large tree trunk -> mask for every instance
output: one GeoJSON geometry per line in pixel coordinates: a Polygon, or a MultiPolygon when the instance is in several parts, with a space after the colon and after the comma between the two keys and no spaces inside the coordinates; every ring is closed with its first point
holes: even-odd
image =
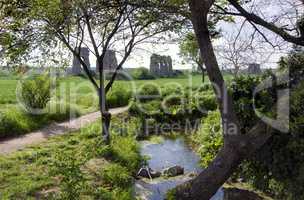
{"type": "Polygon", "coordinates": [[[218,96],[218,102],[221,113],[223,129],[224,145],[214,160],[207,169],[206,169],[194,179],[176,188],[175,195],[176,199],[181,200],[209,200],[234,172],[242,161],[257,150],[266,143],[271,134],[266,133],[266,125],[261,122],[256,125],[249,133],[243,134],[240,132],[240,128],[237,117],[233,109],[232,97],[227,93],[227,89],[216,58],[211,41],[208,26],[208,21],[207,16],[210,8],[214,2],[213,0],[190,0],[191,18],[198,41],[200,49],[201,55],[205,63],[208,75],[211,82],[215,85],[214,89],[218,96]]]}
{"type": "Polygon", "coordinates": [[[209,200],[228,179],[235,171],[241,162],[257,151],[259,149],[266,143],[271,136],[271,133],[266,131],[268,126],[261,122],[256,125],[248,134],[244,135],[240,135],[225,137],[224,145],[219,152],[216,157],[208,167],[194,179],[190,181],[185,184],[181,185],[176,188],[175,193],[176,200],[209,200]]]}

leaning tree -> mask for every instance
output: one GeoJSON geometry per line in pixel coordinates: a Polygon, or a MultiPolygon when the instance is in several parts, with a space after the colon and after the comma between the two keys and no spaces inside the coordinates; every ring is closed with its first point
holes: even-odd
{"type": "MultiPolygon", "coordinates": [[[[240,121],[234,108],[232,96],[227,91],[227,86],[222,75],[215,55],[208,24],[211,15],[226,15],[243,17],[252,24],[252,25],[264,38],[266,42],[270,42],[262,31],[267,30],[279,36],[286,41],[297,45],[304,46],[304,41],[303,20],[299,19],[297,26],[292,28],[277,24],[246,10],[242,4],[237,0],[218,1],[214,0],[188,0],[191,14],[191,19],[199,46],[202,58],[206,67],[208,76],[214,86],[214,90],[217,95],[217,99],[221,115],[222,121],[224,144],[216,157],[207,168],[194,179],[176,188],[174,195],[176,199],[207,200],[211,198],[233,173],[241,163],[264,145],[272,135],[273,129],[270,125],[265,123],[261,120],[247,132],[243,132],[241,128],[240,121]],[[235,9],[231,10],[229,6],[222,2],[229,2],[235,9]]],[[[277,106],[283,108],[289,104],[279,104],[286,97],[284,96],[276,102],[279,105],[274,105],[273,109],[277,106]]],[[[281,126],[286,121],[283,120],[281,126]]]]}
{"type": "MultiPolygon", "coordinates": [[[[2,2],[0,20],[2,24],[0,28],[1,39],[0,43],[2,54],[8,58],[15,59],[23,55],[27,55],[38,47],[50,47],[52,44],[60,42],[64,44],[69,51],[79,60],[85,73],[96,90],[99,97],[99,107],[102,119],[102,134],[105,142],[109,144],[110,138],[109,129],[111,118],[108,108],[106,95],[111,88],[115,80],[117,75],[135,47],[161,33],[177,28],[183,20],[181,17],[177,17],[175,12],[165,13],[160,10],[168,6],[170,4],[166,1],[157,2],[145,0],[116,0],[112,1],[96,0],[67,0],[63,1],[55,0],[28,0],[24,1],[18,0],[14,0],[9,2],[2,2]],[[120,52],[121,59],[117,67],[107,83],[105,80],[105,70],[104,61],[106,53],[110,48],[120,52]],[[83,59],[81,53],[81,47],[88,47],[97,59],[97,68],[99,72],[98,82],[94,77],[86,63],[83,59]]],[[[179,8],[175,7],[174,11],[179,8]]]]}

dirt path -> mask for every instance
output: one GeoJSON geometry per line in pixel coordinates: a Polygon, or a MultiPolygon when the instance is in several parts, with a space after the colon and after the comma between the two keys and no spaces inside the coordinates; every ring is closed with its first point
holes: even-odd
{"type": "MultiPolygon", "coordinates": [[[[42,142],[46,140],[50,137],[56,135],[60,135],[72,132],[78,130],[83,127],[95,121],[99,118],[100,118],[100,114],[99,112],[95,112],[95,113],[88,114],[78,118],[61,123],[55,123],[44,128],[40,130],[18,137],[9,139],[2,141],[0,141],[0,154],[5,155],[10,153],[24,148],[30,145],[36,144],[42,142]]],[[[128,107],[122,107],[120,108],[109,109],[113,116],[128,110],[128,107]]]]}

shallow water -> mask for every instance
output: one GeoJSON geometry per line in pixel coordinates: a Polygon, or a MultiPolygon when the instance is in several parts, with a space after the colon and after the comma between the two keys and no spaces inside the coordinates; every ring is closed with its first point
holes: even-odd
{"type": "MultiPolygon", "coordinates": [[[[183,138],[178,138],[176,139],[164,139],[163,143],[155,144],[148,141],[141,142],[141,154],[150,158],[148,162],[149,166],[154,170],[158,171],[162,171],[163,169],[177,165],[184,167],[185,174],[186,175],[168,179],[161,178],[152,180],[140,180],[136,182],[135,187],[136,193],[141,199],[146,200],[160,200],[164,199],[166,192],[171,189],[191,179],[187,174],[192,172],[197,173],[201,172],[203,169],[199,165],[199,157],[186,144],[183,138]]],[[[221,189],[211,200],[223,200],[223,193],[221,189]]]]}

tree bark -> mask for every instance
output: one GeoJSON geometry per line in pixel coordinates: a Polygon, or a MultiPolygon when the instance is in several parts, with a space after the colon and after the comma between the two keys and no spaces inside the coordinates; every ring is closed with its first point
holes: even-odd
{"type": "Polygon", "coordinates": [[[104,72],[103,67],[103,63],[102,59],[98,58],[97,66],[99,69],[99,79],[100,83],[99,90],[99,106],[101,115],[102,123],[101,121],[102,128],[101,132],[104,144],[110,144],[110,129],[111,115],[108,110],[107,105],[105,87],[104,72]]]}
{"type": "Polygon", "coordinates": [[[243,135],[240,131],[240,128],[236,114],[234,111],[233,106],[232,97],[227,93],[227,89],[216,58],[211,41],[208,26],[208,21],[207,16],[211,6],[215,2],[212,0],[190,0],[191,18],[198,41],[201,54],[206,66],[207,73],[211,82],[215,84],[214,89],[218,96],[218,101],[221,113],[223,129],[224,145],[216,157],[208,167],[194,179],[184,184],[177,187],[175,191],[175,198],[178,200],[209,200],[227,180],[237,168],[242,161],[263,146],[267,142],[271,135],[271,134],[267,132],[267,126],[262,122],[260,122],[247,133],[243,135]],[[234,125],[233,132],[230,130],[232,125],[234,125]]]}
{"type": "Polygon", "coordinates": [[[111,113],[107,111],[108,112],[102,113],[102,132],[103,140],[106,144],[110,144],[110,127],[111,117],[111,113]]]}
{"type": "Polygon", "coordinates": [[[178,186],[175,190],[175,196],[176,200],[208,200],[213,197],[218,190],[228,179],[235,171],[244,159],[248,158],[265,144],[271,136],[271,132],[264,123],[260,122],[246,135],[239,135],[226,137],[224,141],[224,145],[219,152],[216,157],[208,167],[194,179],[190,181],[185,184],[178,186]]]}
{"type": "Polygon", "coordinates": [[[207,17],[210,7],[212,4],[213,0],[207,0],[203,1],[195,0],[191,0],[190,3],[191,14],[191,19],[199,45],[201,56],[204,61],[206,67],[206,71],[211,83],[213,83],[214,90],[217,95],[217,99],[222,119],[224,136],[229,134],[229,130],[228,130],[231,125],[236,125],[238,128],[238,121],[235,113],[233,110],[233,105],[232,96],[228,95],[228,91],[223,77],[222,75],[216,58],[211,40],[210,33],[208,29],[208,21],[207,17]]]}

